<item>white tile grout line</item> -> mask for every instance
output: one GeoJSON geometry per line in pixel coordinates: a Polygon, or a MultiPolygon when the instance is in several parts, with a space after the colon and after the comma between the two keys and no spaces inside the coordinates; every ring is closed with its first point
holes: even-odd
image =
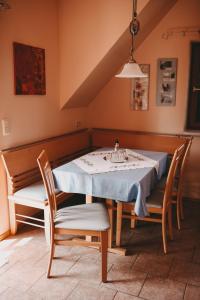
{"type": "Polygon", "coordinates": [[[0,258],[0,268],[4,266],[4,265],[9,263],[9,260],[6,258],[0,258]]]}

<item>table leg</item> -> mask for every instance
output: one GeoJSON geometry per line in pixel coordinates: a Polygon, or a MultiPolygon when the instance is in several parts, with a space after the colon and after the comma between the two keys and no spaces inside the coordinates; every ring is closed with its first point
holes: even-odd
{"type": "MultiPolygon", "coordinates": [[[[122,202],[118,202],[117,205],[117,216],[116,225],[117,229],[116,230],[116,246],[118,247],[110,247],[109,245],[108,251],[112,253],[115,253],[121,255],[126,255],[126,248],[122,248],[120,247],[121,241],[121,237],[122,219],[123,206],[122,202]]],[[[114,207],[113,203],[115,202],[112,202],[112,219],[111,224],[112,234],[113,236],[113,215],[114,207]]]]}
{"type": "Polygon", "coordinates": [[[131,227],[133,230],[136,226],[136,222],[138,221],[134,218],[135,212],[133,209],[131,212],[131,216],[133,216],[133,218],[131,218],[131,227]]]}
{"type": "MultiPolygon", "coordinates": [[[[89,204],[93,202],[93,196],[89,195],[86,195],[86,203],[89,204]]],[[[86,241],[91,242],[92,241],[92,237],[90,236],[86,236],[86,241]]]]}
{"type": "Polygon", "coordinates": [[[122,221],[122,210],[123,206],[122,202],[118,202],[117,205],[117,213],[116,228],[116,246],[119,247],[120,247],[121,243],[121,237],[122,221]]]}
{"type": "Polygon", "coordinates": [[[108,211],[110,223],[110,228],[108,232],[108,247],[111,248],[112,248],[113,234],[113,209],[114,205],[113,204],[113,200],[109,199],[106,199],[106,204],[108,211]]]}
{"type": "Polygon", "coordinates": [[[89,195],[86,195],[86,203],[92,203],[93,201],[93,196],[89,195]]]}

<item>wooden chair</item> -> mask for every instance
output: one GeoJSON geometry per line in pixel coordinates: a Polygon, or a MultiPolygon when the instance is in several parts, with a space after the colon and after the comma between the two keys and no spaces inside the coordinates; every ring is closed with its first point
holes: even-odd
{"type": "Polygon", "coordinates": [[[102,203],[95,203],[78,205],[64,208],[57,210],[56,203],[56,199],[54,182],[50,164],[46,153],[43,149],[37,160],[44,183],[49,204],[50,230],[50,254],[47,275],[49,279],[53,257],[54,255],[55,245],[81,245],[87,246],[91,245],[100,246],[102,258],[102,281],[107,282],[107,259],[108,237],[108,230],[110,226],[107,210],[102,203]],[[66,239],[66,235],[85,236],[95,236],[100,238],[100,242],[91,242],[79,239],[66,239]]]}
{"type": "MultiPolygon", "coordinates": [[[[173,189],[173,197],[172,202],[176,207],[176,212],[177,226],[180,231],[181,228],[181,218],[182,220],[184,219],[183,206],[182,195],[183,181],[185,173],[185,169],[188,155],[191,147],[193,137],[189,137],[186,141],[184,145],[184,152],[177,168],[173,189]]],[[[164,191],[166,184],[166,178],[163,178],[158,184],[157,186],[160,190],[164,191]]]]}
{"type": "Polygon", "coordinates": [[[134,221],[139,220],[143,221],[161,223],[162,225],[162,233],[164,253],[167,254],[167,246],[166,225],[168,218],[169,233],[170,239],[173,239],[172,224],[171,208],[172,200],[172,190],[176,172],[179,163],[183,155],[184,151],[184,144],[177,148],[173,156],[170,166],[166,182],[166,185],[164,193],[159,189],[155,189],[152,193],[150,197],[148,197],[146,205],[148,210],[149,216],[144,217],[140,217],[133,213],[134,209],[134,203],[127,203],[117,202],[117,217],[116,242],[117,246],[120,246],[121,235],[121,231],[122,219],[126,218],[130,219],[134,221]],[[131,215],[123,214],[123,208],[131,213],[131,215]],[[153,214],[159,215],[157,217],[151,216],[153,214]]]}
{"type": "Polygon", "coordinates": [[[183,190],[183,181],[185,173],[186,164],[188,155],[192,144],[192,141],[193,137],[191,137],[186,141],[185,146],[185,148],[184,153],[181,160],[180,159],[180,164],[178,168],[175,180],[175,182],[173,194],[173,198],[172,203],[176,205],[177,224],[179,231],[181,228],[181,218],[182,220],[184,219],[183,204],[183,196],[182,198],[183,190]]]}

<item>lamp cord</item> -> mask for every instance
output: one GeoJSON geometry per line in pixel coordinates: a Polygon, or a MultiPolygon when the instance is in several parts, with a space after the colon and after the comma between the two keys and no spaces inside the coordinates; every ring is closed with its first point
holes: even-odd
{"type": "Polygon", "coordinates": [[[132,21],[137,15],[137,0],[133,0],[133,4],[132,15],[132,21]]]}
{"type": "Polygon", "coordinates": [[[137,19],[137,0],[133,0],[132,18],[132,19],[130,23],[129,30],[130,28],[131,38],[131,43],[130,58],[130,62],[135,62],[135,60],[133,56],[134,50],[134,36],[136,36],[139,30],[140,25],[138,20],[137,19]]]}

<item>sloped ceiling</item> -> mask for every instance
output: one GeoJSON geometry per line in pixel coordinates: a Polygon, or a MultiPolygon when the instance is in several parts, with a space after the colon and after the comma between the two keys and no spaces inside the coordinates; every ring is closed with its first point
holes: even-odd
{"type": "MultiPolygon", "coordinates": [[[[84,107],[88,106],[90,102],[94,99],[99,92],[107,83],[118,71],[122,65],[126,62],[129,56],[130,42],[131,36],[129,32],[129,28],[128,27],[124,33],[121,36],[98,64],[89,75],[75,91],[69,99],[65,99],[64,103],[61,108],[67,108],[84,107]]],[[[140,45],[151,32],[158,24],[161,20],[169,11],[175,4],[178,0],[150,0],[140,13],[138,17],[140,24],[140,31],[135,40],[135,48],[139,47],[140,45]]]]}

